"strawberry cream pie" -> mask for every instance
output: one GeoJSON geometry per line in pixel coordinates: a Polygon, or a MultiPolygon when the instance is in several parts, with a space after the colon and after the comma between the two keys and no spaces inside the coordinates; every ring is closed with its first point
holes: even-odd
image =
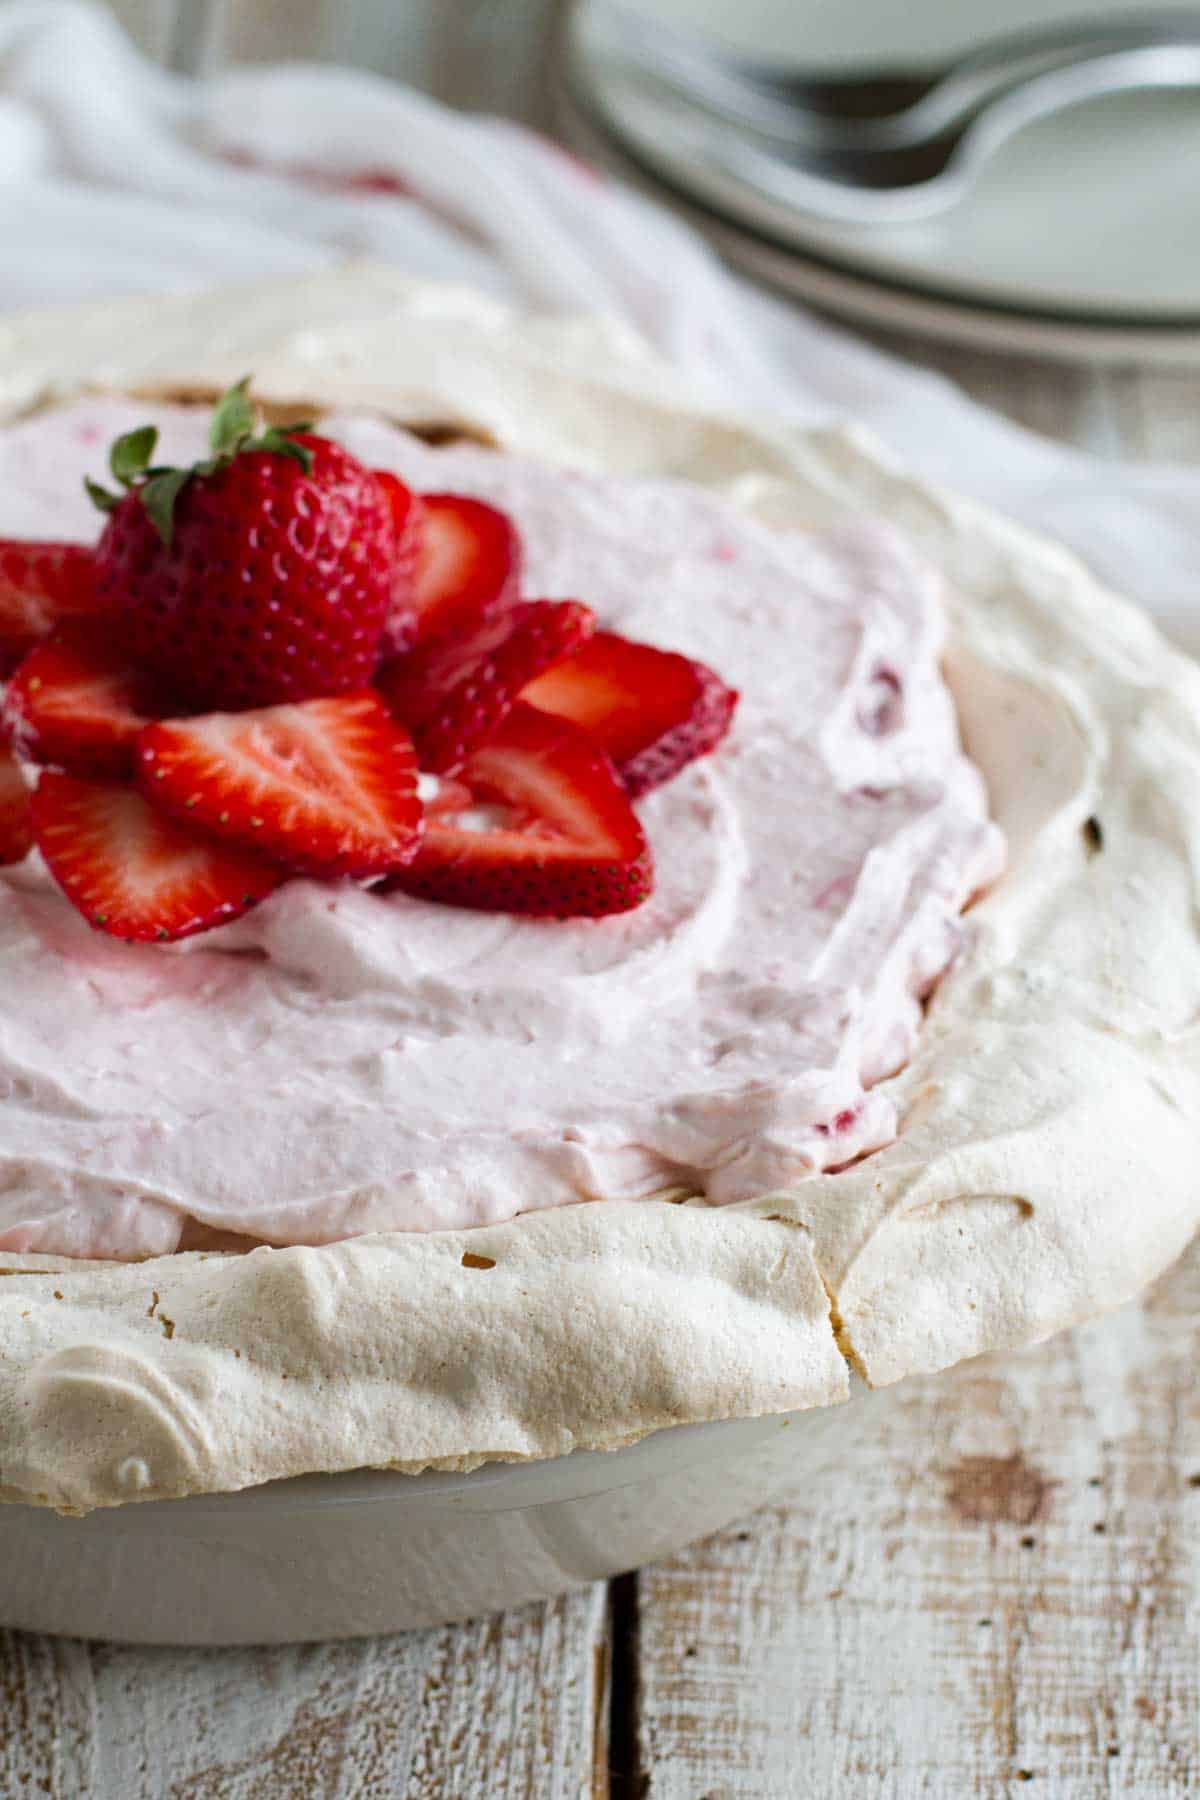
{"type": "Polygon", "coordinates": [[[635,348],[571,327],[522,326],[480,304],[366,274],[186,302],[81,317],[55,367],[53,320],[18,325],[2,365],[24,404],[0,437],[0,654],[4,659],[0,1043],[0,1493],[73,1510],[367,1464],[440,1466],[622,1443],[666,1423],[827,1403],[845,1395],[848,1363],[876,1382],[1035,1336],[1124,1297],[1183,1244],[1196,1210],[1176,1156],[1197,1104],[1194,1060],[1173,1024],[1200,977],[1183,850],[1195,828],[1177,803],[1200,784],[1200,677],[1059,554],[906,484],[845,438],[786,439],[695,408],[635,348]]]}

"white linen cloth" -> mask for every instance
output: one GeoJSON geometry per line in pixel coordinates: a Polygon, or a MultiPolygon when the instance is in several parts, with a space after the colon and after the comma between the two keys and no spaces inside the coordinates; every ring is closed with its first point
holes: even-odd
{"type": "Polygon", "coordinates": [[[464,282],[534,308],[607,313],[634,327],[724,403],[814,420],[847,415],[868,424],[916,471],[984,499],[1073,545],[1108,583],[1146,603],[1184,643],[1200,649],[1200,470],[1108,462],[1053,445],[974,404],[945,380],[887,356],[736,278],[673,216],[515,123],[456,114],[425,97],[368,74],[301,64],[239,69],[198,84],[164,73],[140,56],[109,15],[78,0],[0,0],[0,310],[158,290],[169,291],[327,266],[351,255],[377,257],[416,275],[464,282]]]}

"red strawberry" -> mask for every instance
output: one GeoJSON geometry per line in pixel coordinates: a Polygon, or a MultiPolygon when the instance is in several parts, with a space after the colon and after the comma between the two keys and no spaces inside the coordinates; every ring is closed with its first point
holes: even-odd
{"type": "Polygon", "coordinates": [[[428,819],[423,842],[412,864],[390,883],[421,897],[465,907],[557,917],[604,915],[637,907],[652,889],[652,857],[640,825],[607,757],[576,726],[518,703],[490,740],[469,757],[456,779],[469,787],[478,807],[501,806],[507,814],[490,830],[437,809],[428,819]]]}
{"type": "Polygon", "coordinates": [[[8,674],[21,658],[63,618],[98,612],[102,605],[95,579],[95,553],[91,548],[78,544],[0,539],[0,676],[8,674]]]}
{"type": "Polygon", "coordinates": [[[61,627],[22,661],[9,683],[4,698],[4,716],[14,741],[26,758],[43,763],[58,764],[83,775],[122,777],[132,772],[138,734],[145,725],[170,707],[113,642],[108,626],[80,621],[61,627]]]}
{"type": "Polygon", "coordinates": [[[340,446],[296,428],[254,434],[254,418],[242,384],[223,399],[213,426],[214,456],[192,470],[146,469],[154,438],[150,427],[117,441],[112,469],[130,489],[122,498],[92,490],[110,515],[96,552],[100,592],[112,609],[123,608],[123,639],[135,662],[163,678],[193,707],[248,707],[354,690],[371,678],[391,603],[395,537],[391,506],[374,474],[340,446]]]}
{"type": "Polygon", "coordinates": [[[414,579],[411,617],[406,621],[397,614],[390,628],[393,650],[400,653],[417,643],[470,627],[479,617],[512,604],[519,590],[522,546],[514,524],[505,514],[476,499],[447,494],[427,494],[420,498],[421,534],[414,579]]]}
{"type": "Polygon", "coordinates": [[[486,741],[533,678],[571,654],[594,630],[595,618],[590,609],[574,601],[530,601],[481,619],[472,630],[437,638],[386,665],[375,680],[395,715],[412,731],[423,768],[435,772],[455,769],[474,747],[486,741]]]}
{"type": "Polygon", "coordinates": [[[612,758],[628,791],[636,796],[671,778],[689,761],[712,750],[728,731],[739,696],[705,664],[606,632],[598,632],[571,657],[529,684],[522,697],[526,702],[583,726],[612,758]]]}
{"type": "Polygon", "coordinates": [[[8,746],[0,740],[0,865],[14,864],[23,860],[32,846],[32,824],[30,810],[30,794],[20,765],[8,746]]]}
{"type": "Polygon", "coordinates": [[[423,804],[426,821],[445,815],[459,813],[472,807],[474,803],[473,793],[466,784],[456,779],[444,776],[438,777],[426,773],[418,777],[418,786],[423,804]]]}
{"type": "Polygon", "coordinates": [[[400,648],[410,639],[415,611],[414,588],[415,574],[423,531],[422,503],[419,497],[390,471],[376,470],[375,474],[391,509],[394,537],[394,555],[391,604],[382,640],[386,654],[400,648]]]}
{"type": "Polygon", "coordinates": [[[50,870],[70,901],[97,928],[122,939],[172,941],[238,917],[280,885],[281,873],[251,856],[201,840],[151,809],[139,794],[122,786],[95,784],[64,773],[45,772],[32,799],[33,833],[50,870]]]}
{"type": "Polygon", "coordinates": [[[306,874],[361,877],[393,871],[411,860],[419,840],[422,810],[417,794],[416,760],[409,734],[393,720],[377,693],[369,691],[236,714],[215,714],[154,724],[142,733],[138,758],[140,786],[154,805],[212,835],[306,874]]]}

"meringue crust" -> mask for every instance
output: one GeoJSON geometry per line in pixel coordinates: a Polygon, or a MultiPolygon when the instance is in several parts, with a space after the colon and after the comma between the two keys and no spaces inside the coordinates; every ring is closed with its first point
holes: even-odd
{"type": "Polygon", "coordinates": [[[1076,559],[978,507],[915,483],[858,433],[795,431],[710,410],[633,340],[605,325],[519,318],[493,302],[369,268],[252,289],[7,319],[0,328],[0,414],[10,417],[91,386],[173,395],[211,393],[251,368],[267,401],[377,411],[401,423],[435,421],[520,454],[612,474],[677,476],[712,488],[770,524],[811,530],[872,516],[899,528],[946,578],[952,626],[947,668],[964,737],[1009,845],[1008,873],[972,910],[966,950],[936,991],[911,1061],[883,1085],[901,1120],[895,1141],[860,1161],[761,1198],[716,1208],[695,1201],[568,1206],[473,1230],[382,1234],[315,1248],[201,1249],[124,1265],[7,1254],[0,1262],[0,1497],[78,1511],[135,1500],[237,1489],[288,1475],[371,1466],[456,1468],[621,1445],[664,1425],[833,1404],[848,1395],[850,1367],[875,1386],[1044,1335],[1126,1301],[1184,1247],[1200,1215],[1193,1165],[1200,1111],[1200,952],[1195,871],[1200,867],[1200,669],[1170,649],[1137,610],[1102,591],[1076,559]]]}

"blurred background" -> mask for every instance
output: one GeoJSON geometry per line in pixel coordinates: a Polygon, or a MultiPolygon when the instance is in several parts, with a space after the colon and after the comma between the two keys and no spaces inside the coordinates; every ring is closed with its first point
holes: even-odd
{"type": "MultiPolygon", "coordinates": [[[[209,72],[226,63],[311,59],[361,67],[413,84],[451,103],[524,115],[539,108],[537,68],[553,18],[566,10],[563,0],[104,0],[137,42],[161,62],[186,62],[188,72],[209,72]]],[[[1002,31],[1088,17],[1161,16],[1166,9],[1147,0],[852,0],[630,0],[629,10],[673,25],[708,30],[733,45],[768,53],[804,47],[806,60],[818,63],[904,60],[950,53],[1002,31]]]]}
{"type": "MultiPolygon", "coordinates": [[[[1200,361],[1200,10],[1136,0],[597,0],[107,0],[110,8],[146,54],[177,73],[202,75],[284,61],[340,65],[391,78],[468,113],[504,116],[560,137],[595,163],[669,204],[751,275],[798,298],[872,325],[1061,356],[1200,361]],[[1029,33],[1035,46],[1078,38],[1062,69],[1025,59],[1020,77],[952,117],[950,131],[924,132],[906,163],[872,154],[847,161],[843,119],[821,120],[807,105],[748,126],[713,104],[713,84],[750,69],[778,115],[778,82],[803,75],[802,103],[814,81],[878,76],[903,82],[986,60],[1029,33]],[[1132,56],[1124,41],[1084,43],[1105,28],[1136,33],[1132,56]]],[[[860,99],[839,93],[835,106],[853,111],[860,99]]]]}
{"type": "Polygon", "coordinates": [[[285,59],[314,60],[364,68],[411,84],[455,105],[533,119],[543,116],[544,90],[541,69],[554,0],[108,0],[108,5],[139,44],[155,58],[186,73],[210,73],[230,63],[272,62],[285,59]]]}
{"type": "Polygon", "coordinates": [[[349,259],[373,260],[421,278],[460,283],[540,314],[601,314],[647,343],[717,403],[809,421],[851,415],[892,445],[912,470],[957,486],[1067,540],[1118,586],[1146,601],[1182,639],[1200,645],[1197,477],[1179,468],[1116,469],[1117,457],[1191,462],[1200,448],[1200,7],[1139,0],[94,0],[0,0],[0,310],[318,271],[349,259]]]}

